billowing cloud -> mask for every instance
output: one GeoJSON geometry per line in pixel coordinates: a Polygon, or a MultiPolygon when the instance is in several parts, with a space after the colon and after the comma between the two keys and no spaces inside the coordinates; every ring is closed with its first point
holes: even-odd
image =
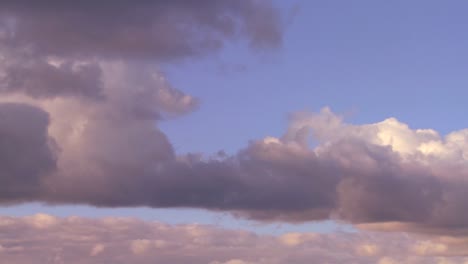
{"type": "Polygon", "coordinates": [[[318,233],[288,233],[276,236],[270,235],[262,235],[240,230],[227,230],[212,226],[196,225],[169,225],[157,222],[149,222],[128,218],[116,218],[112,217],[97,219],[75,217],[59,218],[42,214],[18,218],[10,217],[0,217],[0,256],[3,262],[19,264],[37,262],[46,263],[156,263],[233,264],[252,264],[309,263],[313,261],[319,263],[406,263],[410,264],[453,263],[468,263],[467,241],[449,237],[432,237],[430,241],[426,236],[410,236],[400,233],[391,234],[387,233],[361,232],[324,234],[318,233]]]}
{"type": "MultiPolygon", "coordinates": [[[[74,97],[40,98],[15,93],[3,96],[2,101],[20,103],[43,114],[38,133],[16,143],[28,144],[24,151],[38,150],[32,160],[45,167],[17,166],[23,170],[32,170],[18,174],[5,174],[2,179],[8,183],[2,193],[3,202],[35,200],[53,203],[79,203],[102,206],[191,207],[230,211],[239,216],[261,220],[304,221],[334,218],[357,223],[374,223],[397,222],[419,224],[415,231],[433,229],[456,229],[466,228],[464,171],[466,167],[464,150],[465,130],[454,132],[443,138],[434,130],[414,130],[393,118],[376,124],[354,125],[344,123],[342,119],[327,109],[318,114],[298,114],[292,118],[290,127],[282,138],[269,137],[252,142],[234,156],[217,155],[210,157],[193,154],[177,156],[167,138],[157,127],[156,121],[163,117],[187,113],[196,107],[196,100],[170,86],[163,74],[148,67],[106,62],[101,62],[103,100],[88,100],[74,97]]],[[[9,165],[11,160],[23,161],[24,154],[9,149],[22,150],[17,145],[4,149],[9,165]]],[[[10,122],[24,120],[2,110],[10,122]]],[[[14,125],[1,123],[5,129],[14,129],[14,125]]],[[[35,130],[24,128],[29,133],[35,130]]]]}
{"type": "Polygon", "coordinates": [[[290,127],[282,138],[269,137],[252,142],[234,156],[216,155],[210,157],[194,154],[176,155],[170,143],[154,122],[161,113],[186,111],[192,108],[193,99],[172,89],[158,71],[143,76],[122,64],[107,64],[102,66],[105,76],[122,76],[104,79],[105,101],[78,100],[73,98],[46,100],[17,96],[5,97],[7,101],[19,101],[33,105],[48,112],[52,121],[48,129],[49,135],[56,144],[57,168],[46,177],[31,177],[40,183],[40,191],[26,194],[38,200],[53,203],[79,203],[100,206],[190,207],[229,211],[239,216],[268,221],[305,221],[327,219],[339,219],[359,224],[372,223],[401,223],[400,230],[423,232],[464,232],[467,223],[464,199],[466,187],[464,180],[466,163],[463,151],[464,130],[454,132],[443,138],[434,130],[414,130],[393,118],[375,124],[359,125],[348,124],[326,107],[321,113],[299,114],[292,118],[290,127]],[[141,85],[132,90],[126,89],[128,80],[141,85]],[[133,80],[135,73],[139,82],[133,80]]]}
{"type": "Polygon", "coordinates": [[[328,109],[324,109],[320,114],[300,114],[295,117],[289,130],[285,137],[286,141],[297,142],[305,147],[303,137],[307,138],[307,129],[320,144],[313,150],[317,157],[333,161],[340,168],[342,176],[337,188],[337,200],[335,212],[339,217],[358,222],[374,222],[399,221],[449,227],[465,227],[467,218],[463,213],[466,209],[460,201],[464,200],[464,194],[467,163],[466,146],[466,130],[455,131],[444,137],[432,129],[411,129],[408,125],[391,118],[378,123],[358,126],[345,123],[328,109]]]}

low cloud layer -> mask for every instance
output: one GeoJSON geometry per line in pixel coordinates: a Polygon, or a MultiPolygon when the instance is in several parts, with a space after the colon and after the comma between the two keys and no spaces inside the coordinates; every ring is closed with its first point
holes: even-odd
{"type": "Polygon", "coordinates": [[[239,264],[312,263],[344,263],[395,264],[399,263],[414,264],[431,264],[468,263],[467,239],[445,236],[428,239],[423,236],[410,236],[400,233],[391,234],[370,232],[321,234],[317,233],[288,233],[278,236],[264,235],[238,230],[226,230],[211,226],[195,225],[170,225],[127,218],[111,218],[91,219],[75,217],[59,218],[43,214],[18,218],[8,217],[0,217],[0,258],[7,263],[21,264],[38,262],[43,263],[156,263],[231,264],[239,264]]]}

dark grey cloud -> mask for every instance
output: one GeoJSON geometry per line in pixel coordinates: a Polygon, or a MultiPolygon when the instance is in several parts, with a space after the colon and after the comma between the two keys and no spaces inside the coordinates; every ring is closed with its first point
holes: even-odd
{"type": "Polygon", "coordinates": [[[77,96],[95,99],[102,99],[102,71],[100,62],[122,60],[132,64],[169,62],[214,53],[222,49],[226,43],[236,40],[247,40],[254,51],[280,47],[282,40],[282,28],[281,17],[270,1],[202,0],[198,1],[184,0],[157,0],[153,1],[143,0],[94,1],[90,0],[78,1],[59,1],[53,0],[43,1],[21,0],[19,1],[1,1],[0,9],[0,93],[23,93],[35,97],[77,96]]]}
{"type": "Polygon", "coordinates": [[[71,62],[65,62],[55,66],[43,60],[38,60],[34,61],[21,61],[17,63],[6,65],[4,73],[4,77],[0,79],[0,92],[5,94],[12,93],[22,93],[41,98],[64,96],[68,96],[72,95],[97,99],[102,99],[102,95],[101,70],[99,65],[90,63],[81,65],[71,62]]]}
{"type": "Polygon", "coordinates": [[[170,1],[166,0],[149,1],[145,0],[132,1],[128,0],[108,1],[52,1],[21,1],[2,1],[0,14],[3,18],[2,43],[12,47],[27,47],[42,55],[90,57],[94,56],[112,58],[148,59],[169,60],[207,53],[221,48],[226,41],[241,36],[247,38],[252,46],[260,48],[280,46],[282,39],[281,24],[278,12],[268,1],[204,0],[199,1],[183,0],[170,1]]]}
{"type": "Polygon", "coordinates": [[[0,103],[0,202],[8,202],[34,200],[38,198],[38,194],[41,190],[41,179],[51,172],[55,167],[55,157],[52,149],[53,145],[47,133],[47,129],[49,121],[48,116],[45,112],[37,108],[21,104],[9,103],[0,103]]]}

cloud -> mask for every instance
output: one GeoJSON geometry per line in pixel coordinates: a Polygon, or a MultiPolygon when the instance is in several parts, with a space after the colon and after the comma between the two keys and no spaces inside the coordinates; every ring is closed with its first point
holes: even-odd
{"type": "MultiPolygon", "coordinates": [[[[444,137],[433,129],[414,129],[393,117],[377,123],[358,125],[350,124],[326,107],[319,113],[297,113],[292,116],[289,127],[283,136],[253,140],[234,155],[217,154],[209,156],[195,153],[177,155],[172,144],[158,126],[162,121],[192,112],[200,105],[197,99],[172,86],[157,64],[214,53],[234,38],[247,40],[255,50],[280,46],[282,33],[278,11],[267,1],[178,1],[118,1],[110,5],[88,1],[51,1],[46,5],[32,1],[3,1],[0,13],[0,145],[0,203],[6,204],[30,201],[40,201],[55,204],[85,204],[104,207],[131,206],[170,207],[188,207],[230,212],[238,216],[264,221],[306,221],[334,219],[350,222],[366,228],[449,234],[466,232],[468,220],[467,189],[468,129],[455,131],[444,137]]],[[[365,247],[358,252],[371,255],[373,247],[365,247]]],[[[288,241],[293,246],[301,237],[290,236],[288,241]]],[[[143,252],[142,241],[136,240],[136,251],[143,252]]]]}
{"type": "Polygon", "coordinates": [[[129,218],[117,218],[111,217],[95,219],[73,217],[61,218],[40,214],[26,217],[0,217],[0,257],[4,262],[21,264],[34,262],[55,263],[162,263],[239,264],[310,263],[311,259],[320,263],[396,263],[425,264],[445,262],[462,263],[468,260],[467,241],[463,242],[464,251],[458,251],[455,247],[460,246],[446,238],[409,235],[401,233],[378,233],[366,231],[347,233],[340,232],[331,234],[312,233],[292,234],[287,233],[279,236],[261,235],[241,230],[227,230],[212,226],[196,225],[169,225],[157,222],[150,222],[129,218]],[[47,225],[43,225],[45,218],[49,219],[47,225]]]}
{"type": "Polygon", "coordinates": [[[52,0],[39,3],[29,0],[2,1],[0,11],[0,94],[11,93],[25,93],[31,96],[41,98],[64,96],[75,96],[93,99],[102,99],[102,71],[100,62],[110,62],[123,61],[135,64],[152,64],[176,61],[214,53],[222,49],[225,43],[237,40],[247,41],[254,51],[281,47],[282,39],[282,25],[280,13],[269,1],[202,0],[195,3],[189,0],[169,1],[165,0],[147,1],[118,0],[112,4],[87,0],[78,2],[52,0]]]}
{"type": "Polygon", "coordinates": [[[225,262],[217,262],[219,261],[210,262],[210,264],[245,264],[254,263],[252,262],[248,262],[238,259],[233,259],[229,260],[225,262]]]}
{"type": "MultiPolygon", "coordinates": [[[[17,118],[3,111],[14,125],[3,123],[0,127],[10,130],[18,126],[25,131],[24,151],[37,150],[32,158],[37,166],[18,165],[19,175],[4,173],[5,187],[1,194],[4,203],[36,200],[51,203],[76,203],[110,207],[122,206],[189,207],[228,211],[238,216],[265,221],[303,221],[337,219],[359,224],[396,222],[403,224],[398,227],[417,232],[448,232],[465,229],[468,216],[465,209],[466,185],[463,180],[466,168],[466,156],[464,152],[465,131],[456,131],[443,138],[434,130],[415,130],[393,118],[375,124],[355,125],[345,123],[340,117],[326,108],[320,113],[300,113],[293,116],[290,126],[282,138],[269,137],[253,141],[233,156],[215,155],[210,157],[194,154],[176,155],[166,136],[157,126],[157,121],[167,117],[188,113],[197,107],[197,100],[172,87],[162,73],[148,66],[116,62],[100,62],[103,100],[89,100],[75,97],[39,98],[33,96],[13,94],[1,98],[8,105],[22,105],[30,111],[17,118]],[[42,113],[38,128],[30,128],[19,122],[35,111],[42,113]],[[314,146],[310,146],[310,140],[315,140],[314,146]]],[[[9,163],[24,161],[20,145],[2,149],[9,163]]]]}
{"type": "Polygon", "coordinates": [[[3,1],[0,16],[0,39],[6,47],[25,47],[34,53],[47,56],[125,58],[170,60],[212,52],[221,49],[225,42],[239,36],[245,36],[253,47],[275,47],[280,45],[282,40],[281,23],[277,10],[267,1],[206,0],[194,2],[189,0],[169,1],[165,0],[149,1],[138,1],[120,0],[111,4],[105,2],[99,3],[88,0],[78,2],[74,1],[60,1],[52,0],[39,3],[28,0],[3,1]]]}
{"type": "Polygon", "coordinates": [[[4,202],[8,203],[13,202],[25,201],[37,199],[37,195],[41,189],[41,180],[55,169],[55,157],[53,151],[53,142],[47,133],[47,128],[49,121],[47,113],[37,108],[23,104],[13,103],[0,103],[0,202],[4,202]]]}
{"type": "Polygon", "coordinates": [[[105,250],[105,246],[102,244],[96,244],[92,249],[90,253],[90,256],[96,256],[101,253],[105,250]]]}
{"type": "Polygon", "coordinates": [[[71,61],[55,61],[51,60],[18,58],[15,53],[14,58],[3,56],[0,60],[1,65],[0,68],[0,91],[2,94],[15,93],[25,93],[38,98],[65,96],[75,96],[86,97],[94,99],[102,99],[101,69],[96,63],[71,61]]]}

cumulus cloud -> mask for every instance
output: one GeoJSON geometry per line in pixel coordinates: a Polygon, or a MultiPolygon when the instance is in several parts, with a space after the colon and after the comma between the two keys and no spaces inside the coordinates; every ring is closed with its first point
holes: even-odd
{"type": "MultiPolygon", "coordinates": [[[[466,184],[464,180],[466,165],[463,144],[465,131],[456,131],[443,138],[434,130],[415,130],[393,118],[375,124],[357,125],[348,124],[327,108],[317,114],[301,113],[292,118],[290,127],[283,137],[270,137],[254,141],[234,156],[218,155],[208,157],[192,154],[176,155],[168,139],[158,128],[155,122],[165,114],[181,114],[192,110],[196,105],[196,100],[171,87],[160,72],[119,63],[100,63],[103,70],[103,93],[106,99],[95,101],[69,97],[46,99],[14,94],[1,98],[6,102],[19,102],[43,114],[38,132],[32,136],[29,127],[22,128],[26,134],[27,151],[35,150],[33,161],[39,165],[48,165],[36,172],[35,166],[17,166],[25,171],[18,175],[5,173],[2,196],[7,203],[32,200],[54,203],[79,203],[97,206],[112,206],[190,207],[229,211],[236,215],[264,221],[304,221],[328,219],[339,219],[359,224],[397,222],[394,227],[417,232],[462,232],[466,228],[466,184]],[[316,141],[311,147],[310,138],[316,141]],[[134,89],[127,89],[131,83],[134,89]]],[[[14,152],[5,148],[7,158],[17,157],[14,152]]],[[[14,129],[14,125],[4,124],[5,129],[14,129]]]]}
{"type": "Polygon", "coordinates": [[[464,263],[468,260],[467,241],[460,245],[466,246],[462,252],[456,248],[461,246],[448,238],[432,237],[430,242],[426,236],[410,236],[400,233],[391,234],[387,233],[363,232],[323,234],[319,233],[286,234],[275,236],[257,234],[240,230],[226,230],[214,226],[194,225],[169,225],[157,222],[149,222],[128,218],[106,218],[94,219],[75,217],[59,218],[42,214],[18,218],[2,216],[0,220],[0,254],[2,261],[19,264],[37,262],[46,263],[146,263],[243,264],[308,263],[312,260],[318,263],[391,263],[427,264],[434,263],[464,263]]]}
{"type": "Polygon", "coordinates": [[[459,212],[466,210],[460,202],[464,194],[467,163],[464,145],[466,130],[455,131],[443,137],[433,129],[414,129],[392,117],[379,123],[364,125],[353,125],[344,123],[339,117],[326,108],[319,114],[300,114],[293,118],[292,124],[284,139],[288,142],[297,142],[303,146],[305,141],[296,139],[307,135],[307,129],[320,144],[314,150],[318,157],[334,160],[341,169],[343,176],[337,186],[337,208],[336,213],[342,217],[359,222],[373,222],[394,221],[413,222],[450,227],[463,227],[467,216],[459,212]]]}
{"type": "MultiPolygon", "coordinates": [[[[36,200],[54,203],[82,203],[100,206],[194,207],[230,211],[240,216],[261,220],[302,221],[336,218],[357,223],[411,222],[419,224],[417,228],[407,228],[413,230],[466,228],[463,175],[466,162],[462,147],[464,131],[454,132],[443,138],[432,130],[414,130],[393,118],[379,123],[366,125],[347,124],[327,108],[318,114],[299,114],[293,118],[286,134],[280,138],[269,137],[253,142],[234,156],[215,156],[210,158],[194,155],[176,156],[169,141],[153,122],[163,113],[183,113],[193,108],[196,104],[194,99],[170,87],[162,74],[143,68],[137,71],[121,63],[102,64],[104,101],[92,101],[66,97],[47,100],[18,95],[4,96],[2,100],[32,105],[25,108],[43,113],[38,133],[28,134],[35,130],[25,126],[35,123],[17,123],[26,134],[21,143],[27,144],[27,150],[38,150],[33,162],[48,165],[37,172],[34,166],[17,166],[22,170],[29,170],[18,175],[4,173],[4,202],[36,200]],[[307,142],[311,137],[319,143],[311,148],[307,142]],[[426,148],[428,144],[438,146],[437,150],[426,148]],[[135,89],[126,89],[131,82],[135,89]],[[47,113],[52,121],[48,127],[47,113]]],[[[8,158],[15,157],[13,151],[3,148],[8,158]]],[[[8,113],[9,122],[20,121],[8,113]]],[[[5,129],[14,129],[16,125],[4,124],[5,129]]]]}

